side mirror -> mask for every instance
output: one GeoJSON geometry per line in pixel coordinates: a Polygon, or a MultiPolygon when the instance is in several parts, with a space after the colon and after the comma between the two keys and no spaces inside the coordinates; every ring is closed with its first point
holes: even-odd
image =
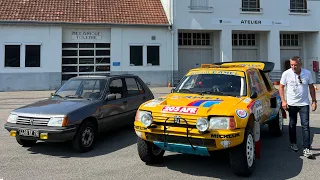
{"type": "Polygon", "coordinates": [[[107,94],[106,100],[115,100],[116,99],[116,95],[114,94],[109,94],[108,96],[107,94]]]}
{"type": "Polygon", "coordinates": [[[250,95],[250,99],[251,97],[253,99],[258,97],[258,95],[256,91],[255,91],[250,95]]]}

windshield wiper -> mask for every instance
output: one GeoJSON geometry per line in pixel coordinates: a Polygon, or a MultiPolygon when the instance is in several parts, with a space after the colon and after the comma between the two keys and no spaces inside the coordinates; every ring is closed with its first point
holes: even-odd
{"type": "Polygon", "coordinates": [[[54,93],[51,95],[54,96],[64,99],[61,95],[54,93]]]}
{"type": "Polygon", "coordinates": [[[77,98],[82,99],[82,97],[78,95],[67,95],[69,96],[65,96],[65,98],[77,98]]]}

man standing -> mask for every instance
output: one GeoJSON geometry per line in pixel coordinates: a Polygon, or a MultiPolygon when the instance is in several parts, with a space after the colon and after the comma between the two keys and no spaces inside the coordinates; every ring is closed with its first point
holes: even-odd
{"type": "Polygon", "coordinates": [[[310,132],[309,122],[310,112],[310,101],[308,95],[308,88],[312,99],[311,107],[314,112],[317,107],[317,103],[316,99],[315,90],[311,73],[309,70],[302,68],[302,62],[300,57],[295,56],[290,59],[290,64],[291,68],[283,72],[280,82],[279,91],[282,103],[282,109],[289,111],[289,137],[291,144],[291,150],[298,151],[296,135],[297,114],[299,113],[301,122],[302,129],[303,145],[303,155],[308,158],[314,157],[310,149],[311,145],[310,132]],[[287,86],[286,91],[286,95],[287,99],[285,99],[284,94],[284,87],[287,86]]]}

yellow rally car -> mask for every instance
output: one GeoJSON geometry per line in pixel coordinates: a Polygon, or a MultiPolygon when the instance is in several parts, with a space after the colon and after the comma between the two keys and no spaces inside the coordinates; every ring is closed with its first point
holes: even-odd
{"type": "Polygon", "coordinates": [[[260,147],[260,127],[267,123],[270,131],[277,136],[281,135],[283,127],[283,118],[286,118],[286,113],[281,107],[281,101],[278,90],[274,87],[267,74],[274,69],[274,63],[270,62],[256,62],[234,62],[214,64],[205,64],[198,68],[190,70],[181,80],[178,86],[168,95],[151,100],[141,105],[136,114],[134,125],[135,131],[138,137],[137,143],[139,156],[146,164],[159,163],[162,159],[165,151],[194,154],[204,156],[210,156],[210,152],[225,149],[229,150],[231,168],[235,174],[245,176],[250,176],[254,170],[256,156],[259,159],[260,147]]]}

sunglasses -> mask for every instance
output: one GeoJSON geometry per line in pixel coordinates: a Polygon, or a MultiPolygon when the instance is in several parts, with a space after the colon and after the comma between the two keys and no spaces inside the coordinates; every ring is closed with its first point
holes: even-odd
{"type": "Polygon", "coordinates": [[[300,84],[302,84],[301,76],[299,74],[298,79],[300,84]]]}

